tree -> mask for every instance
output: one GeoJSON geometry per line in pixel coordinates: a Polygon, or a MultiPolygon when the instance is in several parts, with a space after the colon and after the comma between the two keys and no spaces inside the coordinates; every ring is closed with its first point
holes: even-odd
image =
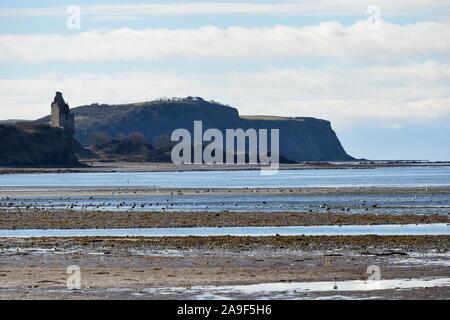
{"type": "Polygon", "coordinates": [[[148,142],[146,137],[140,132],[131,132],[128,136],[127,138],[132,144],[139,145],[147,144],[148,142]]]}
{"type": "Polygon", "coordinates": [[[147,157],[150,155],[150,150],[144,145],[142,145],[139,149],[137,153],[137,154],[142,156],[147,157]]]}
{"type": "Polygon", "coordinates": [[[173,146],[175,144],[171,141],[170,136],[166,135],[158,135],[154,140],[154,144],[155,148],[160,149],[161,149],[173,146]]]}
{"type": "Polygon", "coordinates": [[[94,146],[98,146],[101,145],[106,144],[111,141],[109,134],[106,132],[96,132],[90,135],[90,144],[94,146]]]}
{"type": "Polygon", "coordinates": [[[120,132],[116,134],[115,139],[116,140],[121,141],[126,139],[126,135],[124,133],[120,132]]]}

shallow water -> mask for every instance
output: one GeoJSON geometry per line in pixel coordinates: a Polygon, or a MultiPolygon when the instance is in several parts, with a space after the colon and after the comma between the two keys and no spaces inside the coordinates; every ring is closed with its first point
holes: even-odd
{"type": "MultiPolygon", "coordinates": [[[[358,280],[315,282],[265,283],[245,285],[209,286],[195,286],[187,288],[180,287],[164,288],[150,288],[142,290],[147,294],[173,295],[182,293],[196,299],[203,297],[209,299],[218,299],[249,296],[253,299],[261,298],[286,299],[293,299],[303,297],[302,293],[339,292],[344,292],[348,293],[353,292],[387,290],[395,290],[440,287],[450,287],[450,278],[431,278],[429,279],[400,279],[362,280],[358,280]]],[[[337,298],[345,298],[345,296],[340,296],[337,298]]]]}
{"type": "Polygon", "coordinates": [[[442,266],[449,267],[450,271],[450,252],[441,253],[437,252],[420,253],[414,252],[408,253],[408,257],[404,257],[395,259],[395,258],[391,260],[392,263],[397,264],[405,265],[428,266],[442,266]]]}
{"type": "Polygon", "coordinates": [[[213,171],[158,172],[126,172],[104,173],[61,173],[0,175],[0,187],[56,187],[82,186],[137,187],[182,188],[237,188],[250,187],[254,188],[275,187],[283,188],[294,187],[325,187],[390,186],[406,187],[423,186],[450,186],[450,167],[433,167],[392,167],[368,169],[341,169],[281,170],[275,175],[267,176],[261,175],[259,170],[213,171]]]}
{"type": "Polygon", "coordinates": [[[262,195],[248,193],[239,195],[191,195],[139,196],[125,195],[94,197],[20,197],[0,199],[0,209],[10,210],[25,209],[38,209],[53,210],[68,209],[76,211],[122,211],[157,212],[166,211],[189,212],[221,212],[225,211],[242,212],[338,212],[381,214],[450,214],[450,195],[439,194],[398,195],[394,194],[378,195],[262,195]]]}
{"type": "Polygon", "coordinates": [[[275,227],[222,227],[224,228],[210,227],[176,228],[151,228],[107,229],[34,229],[12,230],[0,230],[0,237],[4,238],[11,237],[162,237],[209,236],[294,236],[300,235],[315,236],[364,235],[450,235],[450,225],[446,224],[418,224],[414,225],[360,225],[332,226],[297,226],[275,227]]]}
{"type": "MultiPolygon", "coordinates": [[[[450,277],[440,278],[394,279],[368,280],[356,280],[309,282],[291,282],[261,283],[245,285],[218,285],[170,287],[142,288],[137,293],[136,289],[128,288],[84,289],[77,292],[88,293],[127,294],[137,297],[158,297],[162,299],[226,300],[237,299],[249,299],[253,300],[266,299],[284,300],[307,299],[325,299],[329,300],[358,299],[388,299],[394,297],[402,297],[401,291],[430,288],[450,288],[450,277]]],[[[70,293],[75,292],[65,289],[51,289],[47,292],[70,293]]]]}

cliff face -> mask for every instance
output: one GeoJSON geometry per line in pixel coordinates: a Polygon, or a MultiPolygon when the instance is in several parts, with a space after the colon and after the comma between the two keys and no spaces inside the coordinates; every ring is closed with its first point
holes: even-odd
{"type": "MultiPolygon", "coordinates": [[[[186,128],[192,132],[194,120],[203,120],[203,130],[210,128],[216,128],[221,130],[241,128],[270,129],[280,129],[280,155],[295,161],[347,161],[353,159],[344,150],[331,126],[330,122],[313,118],[252,117],[240,117],[237,109],[220,104],[206,101],[200,98],[187,98],[174,101],[166,101],[158,100],[139,104],[117,105],[101,105],[95,104],[72,109],[75,115],[75,138],[86,146],[90,145],[93,134],[101,132],[113,138],[119,135],[126,135],[132,132],[142,132],[151,143],[163,136],[170,136],[173,130],[180,128],[186,128]]],[[[47,117],[40,121],[49,121],[47,117]]]]}
{"type": "Polygon", "coordinates": [[[242,117],[243,128],[268,129],[280,129],[280,154],[290,159],[297,161],[347,161],[354,159],[346,153],[342,146],[329,121],[314,118],[300,117],[293,118],[273,117],[242,117]]]}
{"type": "Polygon", "coordinates": [[[39,125],[31,123],[19,123],[12,125],[0,125],[0,166],[45,166],[49,165],[56,166],[75,166],[80,165],[74,152],[76,143],[71,134],[64,130],[43,125],[39,125]]]}

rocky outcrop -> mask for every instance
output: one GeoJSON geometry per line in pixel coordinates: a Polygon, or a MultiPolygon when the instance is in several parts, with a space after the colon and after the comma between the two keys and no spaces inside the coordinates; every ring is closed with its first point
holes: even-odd
{"type": "Polygon", "coordinates": [[[0,166],[79,166],[80,164],[75,154],[76,141],[74,141],[72,133],[62,129],[49,127],[48,125],[40,125],[32,123],[17,123],[13,125],[0,125],[0,166]]]}
{"type": "MultiPolygon", "coordinates": [[[[173,130],[180,128],[186,128],[192,132],[194,120],[203,120],[203,129],[214,128],[222,130],[240,128],[270,129],[275,128],[280,130],[280,155],[295,161],[348,161],[354,159],[346,153],[333,130],[329,121],[304,117],[289,118],[281,117],[265,117],[261,116],[245,117],[240,116],[238,110],[232,107],[214,102],[209,102],[199,98],[188,97],[184,99],[170,100],[157,100],[143,103],[119,105],[104,105],[94,104],[71,109],[75,116],[75,138],[85,146],[92,145],[92,138],[95,134],[100,132],[112,138],[122,135],[127,135],[133,132],[141,132],[152,145],[162,137],[170,136],[173,130]]],[[[46,122],[50,121],[49,117],[40,120],[46,122]]]]}

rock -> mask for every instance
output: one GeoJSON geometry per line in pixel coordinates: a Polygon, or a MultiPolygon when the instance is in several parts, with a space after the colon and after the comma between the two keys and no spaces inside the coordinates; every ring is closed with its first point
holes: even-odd
{"type": "MultiPolygon", "coordinates": [[[[329,121],[308,117],[279,117],[251,116],[240,116],[238,110],[229,106],[214,102],[209,102],[202,99],[181,99],[177,100],[158,100],[136,104],[125,104],[120,106],[92,104],[71,109],[75,116],[76,129],[75,136],[84,146],[88,146],[92,135],[97,132],[105,132],[111,137],[115,136],[117,132],[141,132],[151,144],[159,137],[169,136],[175,129],[184,128],[193,131],[193,120],[202,120],[205,126],[205,130],[209,128],[217,128],[222,131],[226,128],[259,129],[280,129],[280,153],[286,160],[301,161],[346,161],[354,159],[346,153],[331,126],[329,121]]],[[[50,118],[46,117],[39,122],[49,122],[50,118]]]]}

